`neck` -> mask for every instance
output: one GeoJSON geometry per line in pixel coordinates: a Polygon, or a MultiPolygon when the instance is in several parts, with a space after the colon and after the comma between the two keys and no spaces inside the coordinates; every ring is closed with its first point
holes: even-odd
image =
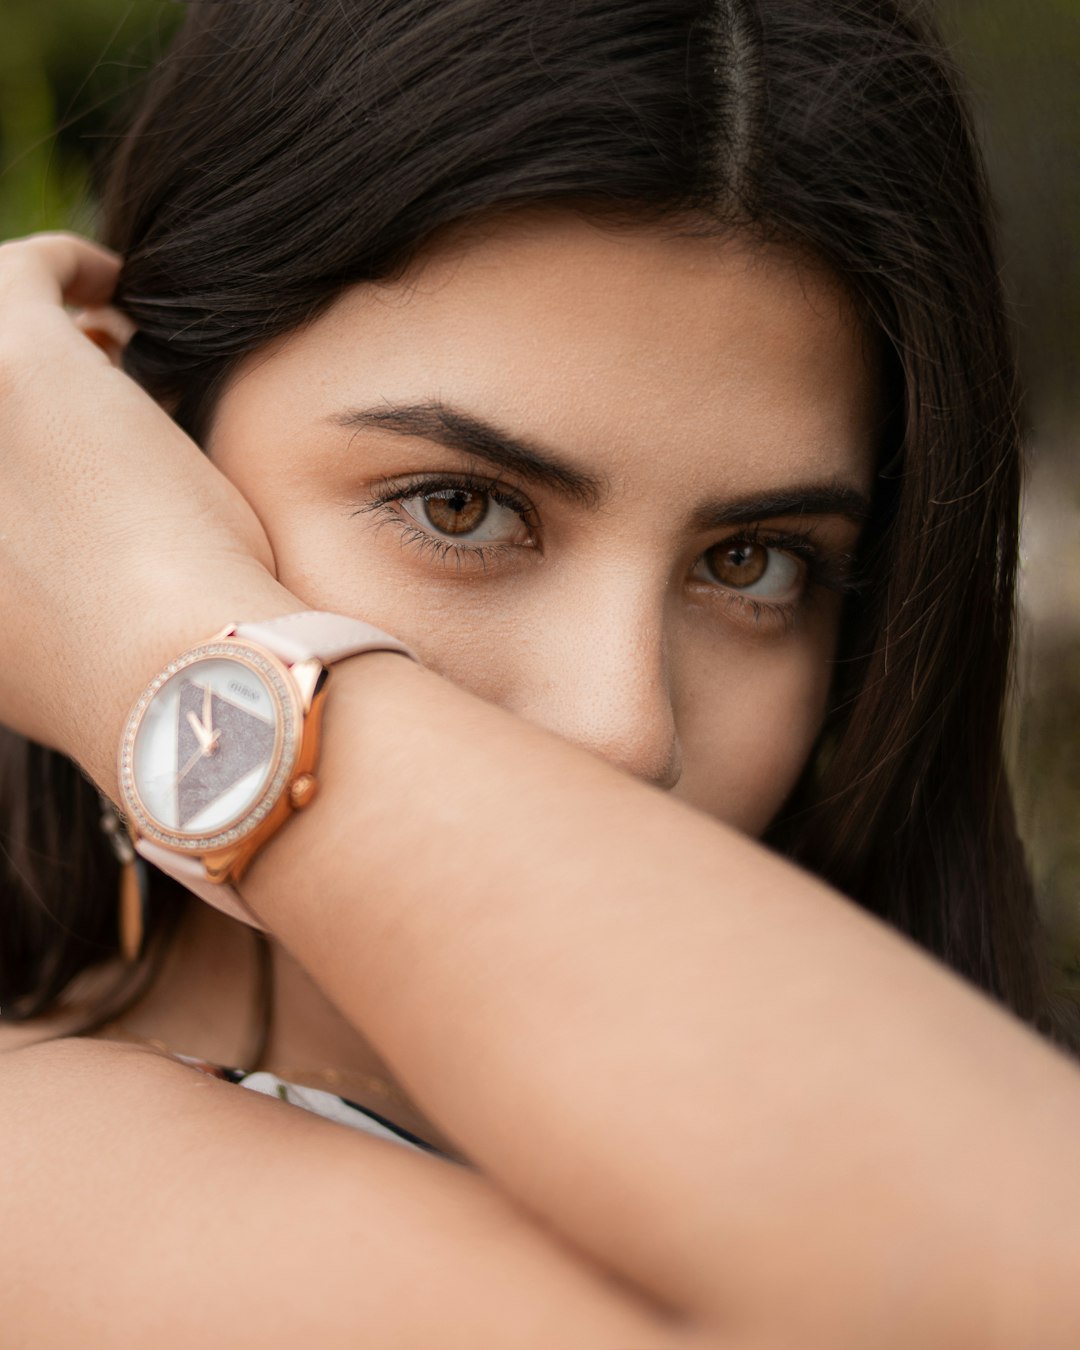
{"type": "Polygon", "coordinates": [[[259,1039],[260,941],[250,929],[194,899],[186,909],[158,980],[135,1008],[97,1033],[104,1038],[154,1041],[173,1051],[223,1065],[271,1071],[290,1081],[337,1093],[372,1109],[448,1153],[457,1154],[452,1144],[425,1118],[367,1040],[343,1016],[281,945],[267,938],[270,959],[272,1006],[269,1034],[257,1065],[249,1061],[259,1039]]]}

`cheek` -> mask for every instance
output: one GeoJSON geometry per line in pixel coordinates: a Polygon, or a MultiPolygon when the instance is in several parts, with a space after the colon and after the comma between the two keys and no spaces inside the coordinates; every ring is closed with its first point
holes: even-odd
{"type": "Polygon", "coordinates": [[[699,809],[753,836],[761,836],[788,796],[805,766],[824,719],[832,673],[836,622],[820,623],[813,633],[795,634],[775,645],[732,653],[719,679],[715,672],[701,673],[680,730],[684,756],[684,774],[674,794],[699,809]]]}
{"type": "Polygon", "coordinates": [[[417,636],[413,619],[431,613],[430,588],[417,583],[403,564],[390,527],[377,548],[370,527],[351,513],[355,508],[345,501],[334,505],[300,498],[277,502],[263,493],[264,509],[260,514],[274,551],[280,582],[311,607],[354,615],[396,634],[413,644],[417,636]]]}
{"type": "Polygon", "coordinates": [[[308,489],[307,494],[277,492],[273,484],[261,483],[253,501],[274,550],[279,581],[311,608],[352,615],[394,634],[413,647],[427,667],[495,702],[508,675],[498,654],[515,651],[513,639],[518,623],[513,606],[484,587],[467,599],[455,585],[437,585],[437,577],[409,565],[392,525],[373,531],[370,522],[351,514],[356,508],[348,502],[321,501],[308,489]]]}

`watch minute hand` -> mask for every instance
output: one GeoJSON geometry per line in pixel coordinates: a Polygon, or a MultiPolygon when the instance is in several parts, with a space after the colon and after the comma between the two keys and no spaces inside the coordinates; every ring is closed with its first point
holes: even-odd
{"type": "Polygon", "coordinates": [[[176,783],[179,783],[187,774],[204,756],[204,750],[200,747],[190,758],[186,765],[180,771],[177,775],[176,783]]]}

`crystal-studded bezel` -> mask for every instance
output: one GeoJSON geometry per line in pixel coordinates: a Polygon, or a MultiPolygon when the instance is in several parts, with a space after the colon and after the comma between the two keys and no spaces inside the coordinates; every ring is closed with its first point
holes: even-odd
{"type": "Polygon", "coordinates": [[[257,644],[237,638],[224,638],[192,648],[168,664],[144,691],[130,713],[121,741],[119,781],[122,808],[142,835],[179,852],[196,854],[237,844],[259,827],[276,804],[291,777],[300,752],[303,717],[300,694],[285,665],[274,654],[257,644]],[[142,801],[134,771],[134,747],[147,710],[164,687],[190,666],[208,659],[231,659],[260,676],[272,693],[276,714],[275,740],[267,786],[256,803],[212,831],[195,833],[168,828],[152,815],[142,801]]]}

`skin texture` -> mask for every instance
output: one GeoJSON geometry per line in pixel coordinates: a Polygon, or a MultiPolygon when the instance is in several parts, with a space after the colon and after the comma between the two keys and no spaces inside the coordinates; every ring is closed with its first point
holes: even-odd
{"type": "MultiPolygon", "coordinates": [[[[802,581],[790,555],[774,554],[763,584],[774,592],[749,598],[715,580],[719,546],[746,535],[745,527],[694,528],[689,519],[699,505],[816,484],[869,492],[874,435],[874,373],[850,310],[832,281],[786,254],[648,229],[606,230],[568,213],[534,210],[445,237],[396,282],[348,290],[317,322],[245,360],[221,396],[204,449],[254,509],[270,540],[280,581],[312,607],[355,614],[401,636],[434,671],[750,834],[759,835],[782,804],[804,764],[825,712],[841,602],[838,592],[802,581]],[[605,500],[590,508],[419,436],[338,424],[343,410],[435,403],[460,409],[542,449],[598,480],[605,500]],[[491,502],[479,530],[505,550],[480,562],[418,548],[400,528],[437,533],[418,495],[377,512],[368,509],[383,481],[471,471],[525,496],[530,520],[491,502]]],[[[228,919],[195,905],[159,987],[125,1025],[174,1046],[234,1060],[242,1053],[252,977],[249,943],[228,919]]],[[[386,1067],[282,947],[275,945],[275,1024],[267,1062],[276,1067],[325,1066],[390,1077],[386,1067]]],[[[858,523],[833,514],[807,521],[791,515],[768,521],[768,529],[803,533],[828,556],[849,554],[858,539],[858,523]]],[[[446,1141],[419,1113],[352,1092],[445,1147],[446,1141]]]]}

